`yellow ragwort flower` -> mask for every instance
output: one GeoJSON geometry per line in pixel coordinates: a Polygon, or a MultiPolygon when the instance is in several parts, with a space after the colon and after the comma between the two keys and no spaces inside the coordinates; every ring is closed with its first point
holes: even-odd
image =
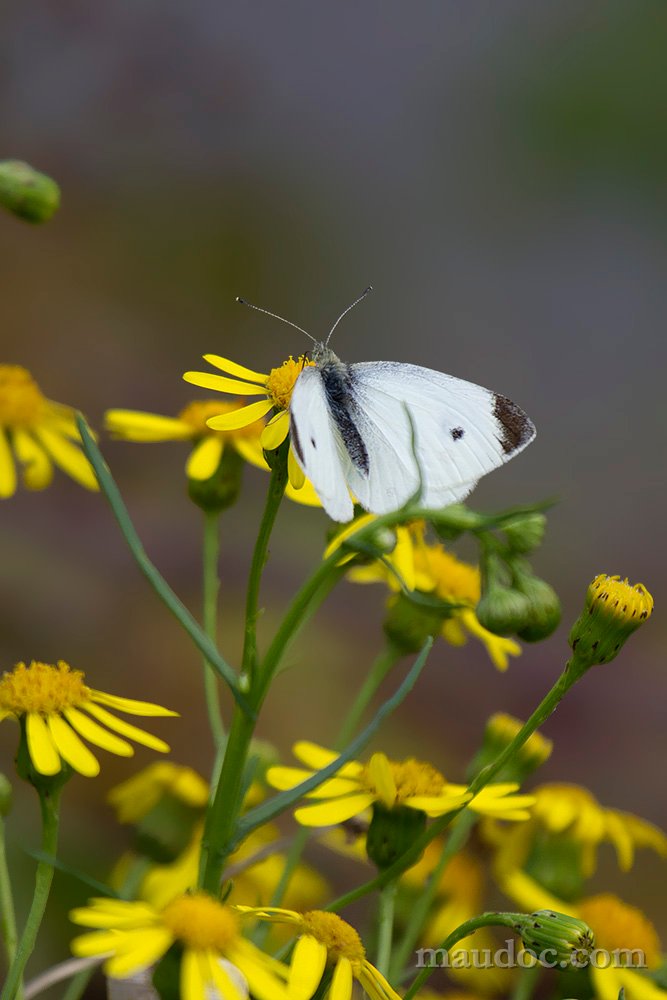
{"type": "Polygon", "coordinates": [[[96,776],[100,769],[98,761],[80,737],[100,748],[120,756],[132,756],[135,752],[128,739],[160,752],[167,752],[170,748],[164,741],[116,717],[103,706],[133,715],[152,717],[177,716],[177,713],[152,703],[123,698],[92,689],[84,683],[84,674],[61,660],[55,665],[34,661],[29,666],[19,662],[11,672],[5,672],[0,681],[0,721],[9,718],[17,719],[25,729],[28,753],[35,770],[44,776],[60,773],[63,761],[84,776],[96,776]]]}
{"type": "Polygon", "coordinates": [[[587,923],[595,935],[596,948],[611,957],[600,962],[593,962],[589,968],[594,995],[599,1000],[617,1000],[622,988],[634,1000],[667,1000],[667,992],[644,974],[643,968],[654,969],[660,964],[661,956],[660,940],[653,924],[641,910],[608,893],[586,898],[575,904],[566,902],[549,893],[531,880],[526,880],[522,873],[517,872],[507,882],[503,891],[525,911],[548,910],[569,914],[587,923]]]}
{"type": "Polygon", "coordinates": [[[107,799],[116,812],[116,818],[119,823],[135,823],[147,815],[166,794],[194,809],[203,809],[209,801],[209,787],[203,778],[191,768],[166,761],[159,761],[151,764],[127,780],[116,786],[109,793],[107,799]]]}
{"type": "MultiPolygon", "coordinates": [[[[529,809],[533,801],[531,796],[514,794],[519,786],[515,783],[490,784],[473,798],[464,785],[450,784],[431,764],[411,758],[401,761],[391,761],[382,753],[374,753],[366,766],[354,760],[343,764],[335,777],[328,780],[305,797],[318,801],[295,810],[295,819],[304,826],[328,826],[344,822],[364,812],[377,802],[388,809],[404,806],[422,812],[431,817],[439,816],[465,805],[476,812],[510,820],[527,820],[530,815],[529,809]]],[[[337,753],[310,742],[300,741],[293,746],[294,755],[309,768],[273,767],[268,770],[266,778],[269,784],[281,790],[291,789],[337,759],[337,753]]]]}
{"type": "MultiPolygon", "coordinates": [[[[237,430],[265,417],[272,410],[276,411],[262,431],[260,438],[261,447],[268,451],[278,448],[286,439],[290,431],[289,404],[294,385],[302,369],[313,364],[304,354],[295,359],[291,356],[280,365],[266,374],[256,372],[227,359],[213,354],[208,354],[203,357],[207,362],[227,374],[222,376],[209,373],[189,371],[182,376],[186,381],[201,387],[239,396],[265,396],[265,399],[243,407],[237,406],[230,412],[221,407],[218,416],[212,416],[207,421],[208,427],[214,430],[227,432],[237,430]]],[[[289,484],[297,491],[301,490],[307,481],[290,447],[288,459],[289,484]]]]}
{"type": "Polygon", "coordinates": [[[52,480],[54,463],[86,489],[97,490],[98,486],[93,470],[79,447],[80,437],[74,418],[74,410],[67,406],[50,401],[43,394],[29,372],[21,366],[0,364],[0,498],[12,497],[17,487],[16,460],[22,468],[22,479],[26,489],[39,490],[46,488],[52,480]]]}
{"type": "Polygon", "coordinates": [[[356,930],[336,914],[317,910],[300,913],[286,908],[270,907],[263,908],[238,906],[239,912],[264,920],[290,925],[295,928],[299,935],[292,957],[287,985],[289,996],[295,1000],[311,1000],[317,990],[327,965],[333,966],[333,975],[328,994],[330,1000],[352,1000],[355,979],[370,1000],[400,1000],[400,997],[383,976],[367,959],[364,946],[356,930]]]}
{"type": "MultiPolygon", "coordinates": [[[[483,627],[476,618],[475,609],[481,595],[481,580],[479,568],[460,560],[441,545],[427,542],[423,523],[415,523],[396,528],[396,545],[384,560],[352,568],[348,575],[353,582],[363,583],[384,582],[394,594],[404,586],[413,591],[435,597],[459,606],[450,610],[443,618],[439,634],[451,645],[462,646],[470,634],[483,643],[493,664],[501,671],[507,670],[510,657],[521,654],[521,646],[512,639],[495,635],[483,627]]],[[[339,532],[327,548],[325,555],[346,544],[353,548],[353,533],[372,522],[374,515],[363,515],[339,532]]]]}
{"type": "Polygon", "coordinates": [[[71,946],[74,954],[79,957],[108,956],[104,965],[105,973],[113,978],[126,979],[159,961],[174,943],[180,944],[183,950],[180,967],[180,996],[185,1000],[207,1000],[215,989],[224,1000],[243,1000],[246,994],[239,989],[222,963],[225,958],[240,971],[257,1000],[291,1000],[279,973],[283,967],[242,937],[239,918],[234,909],[200,892],[178,896],[160,910],[146,903],[105,898],[92,899],[89,906],[75,909],[70,915],[73,922],[93,930],[74,939],[71,946]]]}

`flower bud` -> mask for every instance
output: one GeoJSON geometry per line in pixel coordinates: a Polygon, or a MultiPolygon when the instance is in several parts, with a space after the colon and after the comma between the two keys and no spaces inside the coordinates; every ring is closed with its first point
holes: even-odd
{"type": "Polygon", "coordinates": [[[484,518],[478,514],[469,510],[462,504],[453,504],[431,515],[431,523],[436,533],[443,541],[454,541],[466,531],[480,530],[486,522],[484,518]]]}
{"type": "Polygon", "coordinates": [[[26,221],[36,223],[47,222],[58,209],[60,202],[60,190],[56,182],[46,175],[37,171],[28,164],[17,160],[0,161],[0,203],[12,213],[26,221]]]}
{"type": "MultiPolygon", "coordinates": [[[[523,725],[521,721],[505,713],[496,713],[489,718],[486,725],[482,746],[473,759],[468,770],[467,776],[470,781],[485,767],[493,762],[510,744],[518,734],[523,725]]],[[[508,763],[506,768],[497,775],[495,781],[522,781],[550,757],[553,746],[552,741],[543,736],[538,732],[534,732],[508,763]]]]}
{"type": "Polygon", "coordinates": [[[519,515],[514,519],[504,524],[503,531],[510,548],[513,552],[522,554],[527,553],[538,547],[542,542],[546,527],[546,516],[539,512],[532,512],[523,515],[519,515]]]}
{"type": "Polygon", "coordinates": [[[561,605],[557,594],[550,585],[532,574],[527,564],[523,566],[514,562],[512,566],[513,576],[513,589],[527,597],[530,603],[530,619],[525,627],[518,631],[518,636],[528,642],[536,642],[548,637],[557,627],[561,618],[561,605]]]}
{"type": "Polygon", "coordinates": [[[586,668],[592,665],[606,663],[615,657],[626,640],[651,615],[654,603],[651,595],[642,584],[630,585],[627,580],[621,581],[620,577],[599,574],[587,589],[585,611],[574,624],[570,633],[569,642],[574,654],[574,658],[580,667],[586,668]]]}
{"type": "Polygon", "coordinates": [[[583,968],[587,963],[595,942],[593,931],[585,922],[569,915],[550,910],[541,910],[528,915],[520,915],[515,928],[520,935],[526,950],[539,960],[543,959],[545,964],[550,965],[556,962],[565,967],[583,968]]]}
{"type": "Polygon", "coordinates": [[[388,808],[379,802],[374,802],[372,817],[367,833],[366,848],[368,858],[381,870],[388,867],[409,849],[426,828],[427,816],[423,811],[406,806],[399,806],[388,808]]]}
{"type": "Polygon", "coordinates": [[[517,633],[528,626],[530,621],[531,607],[529,599],[524,595],[515,590],[502,586],[492,586],[484,592],[476,608],[476,616],[481,625],[495,635],[506,636],[517,633]]]}
{"type": "Polygon", "coordinates": [[[407,654],[419,652],[428,638],[436,635],[440,632],[446,613],[442,608],[411,600],[401,592],[388,602],[386,615],[383,626],[386,635],[393,645],[403,654],[407,654]]]}
{"type": "Polygon", "coordinates": [[[221,460],[215,473],[207,480],[188,479],[188,494],[191,500],[204,511],[212,513],[217,513],[232,506],[236,502],[241,488],[243,465],[243,460],[237,451],[231,447],[226,447],[223,452],[221,460]]]}

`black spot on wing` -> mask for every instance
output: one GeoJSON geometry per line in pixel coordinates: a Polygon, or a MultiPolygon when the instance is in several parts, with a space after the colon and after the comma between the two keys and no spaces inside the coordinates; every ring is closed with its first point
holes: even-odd
{"type": "Polygon", "coordinates": [[[535,431],[534,425],[521,408],[508,398],[500,394],[494,394],[494,415],[500,425],[501,433],[499,440],[504,453],[509,456],[515,451],[528,443],[534,437],[535,431]]]}
{"type": "Polygon", "coordinates": [[[339,361],[323,364],[319,369],[330,413],[337,427],[346,450],[354,466],[366,476],[370,469],[368,452],[354,419],[356,404],[352,387],[353,377],[350,368],[339,361]]]}
{"type": "Polygon", "coordinates": [[[463,428],[459,427],[455,427],[450,430],[451,437],[455,442],[463,438],[465,432],[463,428]]]}
{"type": "Polygon", "coordinates": [[[304,463],[303,451],[296,423],[292,415],[290,418],[290,436],[292,445],[301,463],[304,463]]]}
{"type": "Polygon", "coordinates": [[[317,450],[317,446],[315,438],[311,436],[310,440],[311,446],[312,444],[313,449],[317,450]]]}

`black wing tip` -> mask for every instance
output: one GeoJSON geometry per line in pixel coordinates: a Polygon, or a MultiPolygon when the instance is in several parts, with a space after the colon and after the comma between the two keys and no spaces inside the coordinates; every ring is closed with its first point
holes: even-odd
{"type": "Polygon", "coordinates": [[[494,393],[494,415],[500,425],[501,433],[499,440],[504,454],[508,457],[527,446],[536,437],[536,429],[533,423],[523,410],[515,403],[507,397],[498,393],[494,393]]]}

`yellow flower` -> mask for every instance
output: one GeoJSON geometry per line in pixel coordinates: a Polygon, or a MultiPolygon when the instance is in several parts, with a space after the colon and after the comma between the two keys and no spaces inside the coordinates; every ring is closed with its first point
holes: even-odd
{"type": "MultiPolygon", "coordinates": [[[[232,412],[219,410],[220,415],[210,417],[207,421],[208,427],[218,431],[234,431],[264,417],[272,410],[276,411],[261,433],[260,442],[263,449],[268,451],[278,448],[286,439],[290,431],[289,404],[294,384],[304,367],[314,365],[304,354],[295,359],[291,356],[267,374],[256,372],[220,356],[208,354],[203,357],[207,362],[227,374],[223,376],[208,373],[189,371],[182,376],[186,381],[201,387],[235,395],[266,396],[264,400],[242,407],[235,407],[232,412]]],[[[288,468],[290,483],[295,490],[300,491],[307,481],[290,447],[288,458],[288,468]]]]}
{"type": "Polygon", "coordinates": [[[286,908],[271,907],[257,908],[237,907],[240,912],[265,920],[290,925],[296,928],[299,935],[292,957],[287,986],[291,1000],[310,1000],[315,994],[327,965],[333,966],[333,975],[328,995],[331,1000],[352,1000],[354,979],[358,982],[366,995],[373,1000],[400,1000],[399,996],[378,970],[367,960],[364,946],[356,930],[336,914],[317,910],[299,913],[286,908]]]}
{"type": "MultiPolygon", "coordinates": [[[[518,656],[522,649],[516,641],[495,635],[483,627],[476,618],[475,609],[481,595],[481,580],[479,568],[460,560],[441,545],[429,543],[425,537],[424,525],[419,522],[396,529],[396,544],[393,550],[384,560],[351,569],[348,576],[352,581],[362,583],[383,582],[396,594],[405,586],[418,594],[426,594],[456,606],[443,614],[439,633],[450,645],[462,646],[470,634],[483,643],[493,664],[501,671],[507,670],[510,656],[518,656]]],[[[365,515],[342,530],[332,542],[327,552],[333,551],[337,544],[351,543],[354,531],[372,521],[372,515],[365,515]]],[[[413,613],[418,614],[415,606],[413,613]]]]}
{"type": "Polygon", "coordinates": [[[202,777],[191,768],[166,761],[152,763],[129,779],[113,788],[108,795],[108,800],[114,809],[119,823],[134,823],[146,816],[165,795],[173,797],[194,809],[206,807],[209,796],[209,787],[202,777]]]}
{"type": "Polygon", "coordinates": [[[10,497],[15,493],[17,482],[15,459],[22,467],[22,477],[25,487],[31,490],[45,489],[52,480],[54,463],[86,489],[97,490],[98,486],[93,470],[84,455],[76,445],[81,441],[72,408],[47,400],[28,371],[20,366],[0,364],[0,498],[10,497]]]}
{"type": "Polygon", "coordinates": [[[569,638],[575,661],[579,661],[584,667],[608,662],[614,658],[630,635],[650,617],[654,604],[653,598],[642,584],[630,585],[627,579],[622,581],[619,576],[599,574],[588,587],[584,612],[572,627],[569,638]]]}
{"type": "Polygon", "coordinates": [[[611,956],[611,961],[592,962],[590,969],[591,982],[595,996],[601,1000],[617,1000],[622,988],[634,1000],[667,1000],[667,992],[631,965],[637,964],[625,949],[642,953],[647,969],[656,968],[660,963],[660,941],[654,926],[641,910],[624,902],[611,893],[585,898],[576,904],[568,903],[547,892],[520,872],[515,872],[506,881],[503,891],[523,909],[530,911],[547,909],[566,913],[586,922],[595,934],[596,949],[611,956]],[[614,955],[617,948],[622,952],[615,961],[614,955]]]}
{"type": "Polygon", "coordinates": [[[580,850],[582,873],[587,878],[595,872],[598,845],[603,842],[611,842],[616,850],[619,867],[624,871],[630,870],[634,861],[635,847],[649,847],[663,857],[667,857],[667,837],[658,827],[635,815],[602,806],[588,790],[578,785],[553,783],[540,786],[532,791],[535,800],[530,821],[517,831],[513,828],[502,828],[487,820],[483,828],[485,834],[497,847],[495,868],[502,879],[512,870],[523,867],[533,845],[539,841],[541,852],[545,851],[544,834],[577,845],[580,850]]]}
{"type": "Polygon", "coordinates": [[[284,967],[242,937],[238,917],[233,909],[200,892],[176,897],[161,910],[146,903],[104,898],[93,899],[89,906],[76,909],[70,915],[73,922],[95,930],[73,939],[72,950],[77,957],[108,956],[103,969],[111,978],[127,978],[159,961],[175,942],[183,948],[180,969],[180,996],[185,1000],[206,1000],[214,989],[226,1000],[243,1000],[243,995],[221,963],[221,959],[226,959],[239,969],[257,1000],[289,1000],[281,975],[284,967]]]}
{"type": "Polygon", "coordinates": [[[19,662],[11,672],[5,672],[0,681],[0,721],[6,718],[16,718],[24,728],[29,756],[36,771],[44,776],[60,773],[63,760],[82,775],[93,776],[99,773],[99,762],[80,737],[103,749],[120,756],[133,756],[134,750],[127,738],[159,752],[166,752],[170,749],[164,741],[114,716],[104,706],[133,715],[156,717],[179,714],[155,704],[123,698],[92,689],[85,684],[83,672],[71,669],[63,660],[54,665],[34,661],[28,666],[19,662]]]}
{"type": "MultiPolygon", "coordinates": [[[[304,826],[330,826],[346,821],[378,803],[388,809],[404,806],[422,812],[431,817],[439,816],[465,805],[477,812],[511,820],[524,820],[530,817],[529,808],[534,800],[529,796],[512,794],[519,788],[516,783],[489,784],[473,798],[464,785],[450,784],[431,764],[411,758],[401,761],[391,761],[382,753],[375,753],[366,766],[354,760],[343,764],[335,777],[326,781],[306,797],[318,801],[295,810],[295,819],[304,826]]],[[[309,768],[273,767],[267,771],[267,783],[281,790],[291,789],[337,759],[337,753],[310,742],[300,741],[293,746],[294,755],[309,768]]]]}

